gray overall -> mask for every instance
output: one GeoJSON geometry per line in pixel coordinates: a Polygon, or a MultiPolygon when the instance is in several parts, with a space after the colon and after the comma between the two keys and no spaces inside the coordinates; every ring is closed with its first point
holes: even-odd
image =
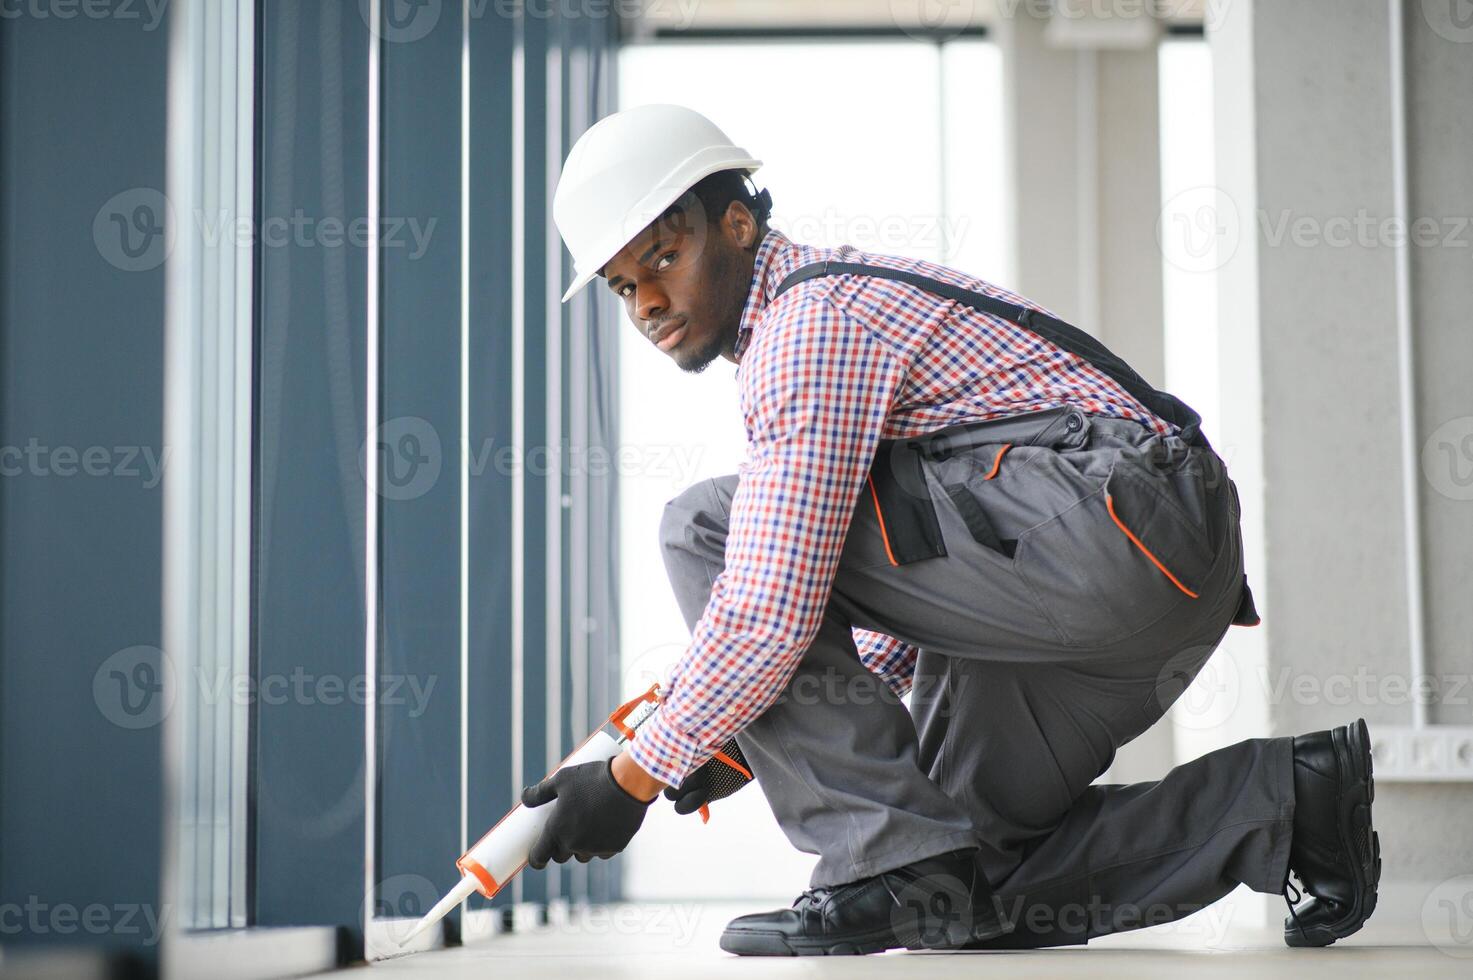
{"type": "MultiPolygon", "coordinates": [[[[811,885],[837,885],[961,847],[981,846],[982,863],[1015,930],[990,944],[1027,947],[1082,942],[1093,936],[1181,918],[1243,885],[1276,894],[1285,880],[1293,816],[1291,738],[1246,740],[1176,767],[1157,782],[1092,786],[1122,746],[1160,719],[1215,649],[1232,622],[1256,622],[1244,579],[1237,493],[1220,458],[1206,444],[1159,436],[1137,422],[1060,409],[953,427],[917,439],[884,441],[852,518],[820,630],[778,701],[736,737],[782,829],[796,848],[819,856],[811,885]],[[909,709],[859,661],[852,631],[856,627],[887,634],[919,648],[909,709]]],[[[682,613],[693,630],[722,571],[736,474],[700,482],[667,503],[661,527],[662,553],[682,613]]]]}

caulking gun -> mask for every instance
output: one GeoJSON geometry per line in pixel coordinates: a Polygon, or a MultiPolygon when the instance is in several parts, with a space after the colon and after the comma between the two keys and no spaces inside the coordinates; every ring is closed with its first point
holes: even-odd
{"type": "MultiPolygon", "coordinates": [[[[558,801],[535,807],[515,806],[455,862],[463,877],[398,943],[401,947],[445,915],[476,891],[488,898],[493,897],[524,868],[529,854],[558,801]]],[[[609,716],[609,724],[618,732],[616,737],[600,727],[552,771],[586,763],[613,759],[634,736],[637,729],[659,709],[659,687],[657,683],[643,694],[622,705],[609,716]]],[[[711,783],[709,799],[721,799],[753,778],[749,770],[732,756],[737,754],[730,743],[713,757],[725,766],[711,783]]],[[[710,819],[707,805],[699,808],[703,821],[710,819]]]]}

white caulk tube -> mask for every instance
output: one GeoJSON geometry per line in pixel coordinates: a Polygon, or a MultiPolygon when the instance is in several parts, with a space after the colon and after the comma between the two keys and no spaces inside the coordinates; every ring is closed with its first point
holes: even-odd
{"type": "MultiPolygon", "coordinates": [[[[530,852],[557,804],[555,800],[538,807],[525,807],[519,803],[455,862],[464,877],[398,942],[401,947],[439,920],[477,890],[487,898],[493,897],[523,869],[530,852]]],[[[622,707],[610,719],[625,735],[617,739],[602,730],[597,731],[553,771],[590,762],[608,761],[619,753],[628,737],[655,709],[655,696],[653,687],[650,692],[622,707]],[[632,712],[637,716],[626,725],[625,718],[632,712]]]]}

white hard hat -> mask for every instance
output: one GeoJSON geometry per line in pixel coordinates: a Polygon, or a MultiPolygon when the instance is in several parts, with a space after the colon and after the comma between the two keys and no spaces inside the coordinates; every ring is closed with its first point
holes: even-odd
{"type": "Polygon", "coordinates": [[[680,105],[655,104],[636,107],[609,115],[590,127],[575,143],[563,167],[553,200],[554,221],[575,262],[575,276],[561,301],[565,302],[596,276],[601,268],[698,181],[716,172],[733,169],[755,172],[763,163],[732,143],[726,135],[704,115],[680,105]]]}

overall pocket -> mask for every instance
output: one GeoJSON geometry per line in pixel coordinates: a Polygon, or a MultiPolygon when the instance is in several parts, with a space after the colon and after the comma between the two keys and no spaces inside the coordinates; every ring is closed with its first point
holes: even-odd
{"type": "Polygon", "coordinates": [[[1012,560],[1016,549],[1016,531],[1010,527],[1003,509],[999,507],[1005,493],[1002,482],[992,483],[1001,473],[1004,458],[1013,446],[1008,443],[980,446],[942,464],[954,468],[938,481],[959,521],[973,541],[999,556],[1012,560]]]}
{"type": "Polygon", "coordinates": [[[1064,458],[1039,459],[1037,477],[1074,484],[1079,497],[1054,516],[1020,534],[1015,565],[1060,634],[1073,646],[1103,646],[1125,639],[1165,616],[1182,603],[1195,601],[1215,559],[1204,526],[1174,499],[1169,479],[1126,452],[1117,456],[1104,478],[1082,475],[1064,458]]]}
{"type": "Polygon", "coordinates": [[[948,554],[923,467],[922,456],[904,439],[880,440],[870,471],[861,487],[839,562],[839,568],[854,569],[880,564],[899,566],[948,554]]]}

